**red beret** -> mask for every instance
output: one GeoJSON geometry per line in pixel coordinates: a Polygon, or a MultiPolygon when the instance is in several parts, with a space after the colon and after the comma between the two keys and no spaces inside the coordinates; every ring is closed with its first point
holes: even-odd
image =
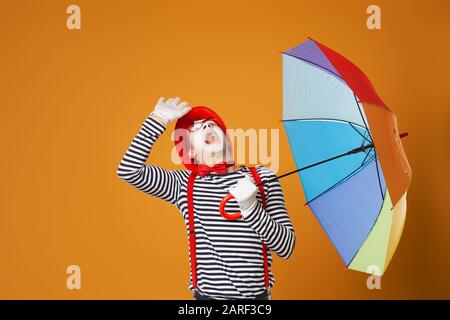
{"type": "Polygon", "coordinates": [[[187,153],[190,147],[189,134],[188,128],[192,125],[194,121],[204,119],[211,118],[221,128],[223,132],[226,137],[226,142],[229,148],[229,151],[233,154],[232,144],[228,134],[227,133],[227,129],[225,124],[219,115],[211,109],[205,106],[196,106],[192,107],[190,111],[182,117],[177,120],[175,127],[175,145],[177,152],[186,168],[189,170],[194,171],[196,170],[197,165],[194,160],[189,157],[187,153]],[[187,152],[183,152],[184,149],[187,152]]]}

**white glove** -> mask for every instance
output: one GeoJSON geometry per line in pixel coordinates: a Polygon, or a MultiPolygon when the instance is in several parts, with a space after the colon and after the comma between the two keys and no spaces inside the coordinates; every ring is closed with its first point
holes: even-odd
{"type": "Polygon", "coordinates": [[[164,97],[160,97],[156,105],[154,110],[150,115],[155,115],[165,121],[165,125],[183,116],[192,109],[188,104],[188,102],[184,101],[180,103],[180,98],[178,97],[174,98],[170,98],[164,102],[164,97]]]}
{"type": "Polygon", "coordinates": [[[235,185],[229,188],[229,193],[233,195],[240,207],[241,211],[241,215],[245,217],[246,215],[250,213],[252,207],[256,204],[257,200],[256,196],[258,189],[253,179],[246,175],[245,177],[240,179],[235,185]]]}

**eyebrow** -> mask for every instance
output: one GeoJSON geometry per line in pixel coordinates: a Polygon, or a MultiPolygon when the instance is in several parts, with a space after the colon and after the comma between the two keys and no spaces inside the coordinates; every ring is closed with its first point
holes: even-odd
{"type": "Polygon", "coordinates": [[[199,123],[203,123],[209,121],[213,121],[215,123],[214,119],[212,118],[205,118],[207,119],[196,120],[188,127],[190,128],[195,124],[199,123]]]}

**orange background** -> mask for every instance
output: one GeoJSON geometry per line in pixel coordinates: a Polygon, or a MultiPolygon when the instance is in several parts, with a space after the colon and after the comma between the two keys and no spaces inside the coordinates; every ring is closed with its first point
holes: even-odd
{"type": "MultiPolygon", "coordinates": [[[[382,290],[367,290],[365,274],[345,269],[340,257],[305,204],[298,176],[292,175],[282,179],[287,206],[297,234],[296,251],[288,261],[275,257],[273,269],[276,278],[273,299],[336,298],[450,298],[450,250],[448,202],[449,188],[449,130],[450,108],[449,71],[450,1],[375,1],[381,8],[382,30],[367,30],[365,10],[372,1],[87,1],[2,1],[0,6],[2,123],[0,127],[2,179],[0,225],[0,298],[83,298],[192,299],[187,287],[189,271],[187,237],[182,219],[175,207],[132,188],[115,176],[119,160],[159,97],[179,96],[192,104],[209,105],[221,114],[230,128],[280,128],[280,174],[295,168],[281,124],[282,92],[281,51],[297,45],[310,36],[349,58],[369,76],[381,97],[398,116],[400,131],[408,131],[410,135],[403,143],[413,171],[413,180],[408,195],[408,210],[405,229],[397,251],[382,281],[382,290]],[[82,14],[82,30],[66,29],[66,7],[71,4],[80,5],[82,14]],[[81,290],[66,290],[66,266],[77,263],[81,268],[81,290]]],[[[154,147],[149,162],[167,168],[183,168],[170,162],[172,123],[154,147]]]]}

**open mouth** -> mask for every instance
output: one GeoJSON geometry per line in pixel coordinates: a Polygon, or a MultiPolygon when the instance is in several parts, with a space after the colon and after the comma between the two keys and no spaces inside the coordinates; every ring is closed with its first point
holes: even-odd
{"type": "Polygon", "coordinates": [[[216,135],[213,131],[209,131],[211,132],[206,133],[205,138],[205,143],[209,145],[210,144],[216,143],[218,141],[218,137],[216,135]]]}

